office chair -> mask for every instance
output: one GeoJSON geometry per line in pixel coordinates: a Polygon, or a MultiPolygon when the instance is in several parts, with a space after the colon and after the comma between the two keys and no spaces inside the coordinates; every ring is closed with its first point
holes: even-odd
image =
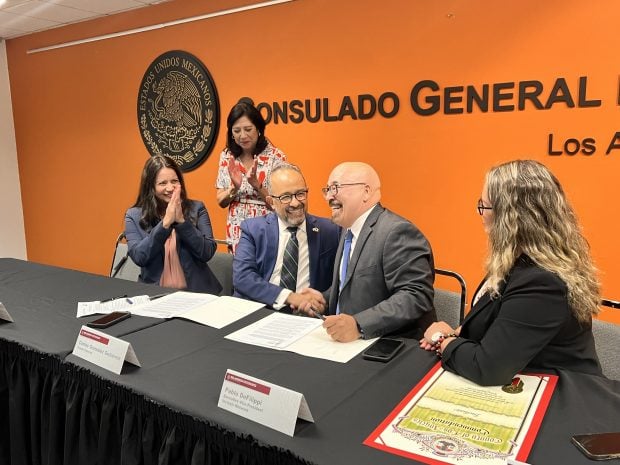
{"type": "MultiPolygon", "coordinates": [[[[602,368],[603,374],[608,378],[620,381],[620,363],[618,355],[620,347],[620,325],[596,319],[592,320],[592,329],[595,341],[596,349],[602,368]]],[[[612,308],[620,309],[620,302],[607,299],[603,299],[601,303],[604,306],[612,308]]]]}
{"type": "MultiPolygon", "coordinates": [[[[233,293],[233,281],[232,277],[233,259],[233,254],[226,252],[216,252],[208,263],[209,267],[220,283],[222,287],[221,296],[231,296],[233,293]]],[[[216,240],[217,243],[222,244],[226,244],[226,241],[216,240]]]]}
{"type": "Polygon", "coordinates": [[[112,264],[110,271],[110,277],[128,280],[137,282],[141,271],[140,267],[134,263],[128,254],[128,248],[124,233],[121,232],[116,241],[112,264]]]}
{"type": "Polygon", "coordinates": [[[444,321],[454,328],[459,327],[465,317],[466,294],[466,284],[462,276],[455,272],[443,269],[435,268],[435,273],[441,275],[453,278],[457,281],[460,289],[460,293],[435,287],[434,292],[434,304],[438,321],[444,321]]]}

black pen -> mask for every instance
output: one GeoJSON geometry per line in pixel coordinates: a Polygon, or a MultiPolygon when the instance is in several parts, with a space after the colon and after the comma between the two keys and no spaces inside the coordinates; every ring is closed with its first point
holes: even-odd
{"type": "Polygon", "coordinates": [[[314,309],[312,308],[311,310],[315,317],[319,318],[323,320],[325,320],[325,316],[314,309]]]}
{"type": "Polygon", "coordinates": [[[116,297],[109,298],[102,300],[100,300],[100,303],[103,303],[111,301],[122,298],[126,298],[127,297],[126,293],[125,295],[116,296],[116,297]]]}
{"type": "Polygon", "coordinates": [[[149,296],[149,298],[151,301],[169,295],[169,293],[161,293],[163,294],[158,294],[153,296],[149,296]]]}

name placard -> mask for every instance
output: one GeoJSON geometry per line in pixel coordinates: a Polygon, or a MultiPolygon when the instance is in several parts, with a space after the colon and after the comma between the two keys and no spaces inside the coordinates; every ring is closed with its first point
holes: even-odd
{"type": "Polygon", "coordinates": [[[297,418],[312,422],[314,422],[309,408],[303,394],[288,389],[233,370],[228,369],[225,376],[217,406],[226,410],[293,437],[297,418]]]}
{"type": "Polygon", "coordinates": [[[82,326],[72,353],[77,356],[94,364],[117,374],[121,373],[124,360],[136,366],[141,366],[135,353],[130,343],[97,330],[86,326],[82,326]]]}
{"type": "Polygon", "coordinates": [[[10,322],[14,322],[13,318],[10,315],[3,304],[0,301],[0,320],[4,320],[10,322]]]}

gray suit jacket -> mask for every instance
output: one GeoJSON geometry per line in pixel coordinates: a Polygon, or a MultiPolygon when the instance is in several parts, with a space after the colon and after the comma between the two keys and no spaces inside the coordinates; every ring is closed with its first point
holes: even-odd
{"type": "Polygon", "coordinates": [[[397,334],[410,337],[421,337],[424,331],[436,318],[433,301],[434,266],[432,252],[428,241],[415,225],[378,204],[373,209],[362,228],[350,260],[342,292],[338,298],[339,280],[339,266],[342,255],[345,231],[340,239],[329,296],[329,314],[335,314],[337,304],[340,299],[340,312],[353,315],[367,339],[387,334],[397,334]]]}

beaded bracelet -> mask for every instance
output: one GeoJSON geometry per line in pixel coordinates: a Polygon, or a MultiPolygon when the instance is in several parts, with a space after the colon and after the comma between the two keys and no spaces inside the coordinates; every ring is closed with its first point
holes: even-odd
{"type": "Polygon", "coordinates": [[[440,350],[442,342],[446,339],[452,337],[458,337],[457,333],[453,333],[445,334],[440,332],[436,332],[431,336],[431,340],[432,346],[435,350],[436,355],[440,358],[443,357],[440,350]]]}

